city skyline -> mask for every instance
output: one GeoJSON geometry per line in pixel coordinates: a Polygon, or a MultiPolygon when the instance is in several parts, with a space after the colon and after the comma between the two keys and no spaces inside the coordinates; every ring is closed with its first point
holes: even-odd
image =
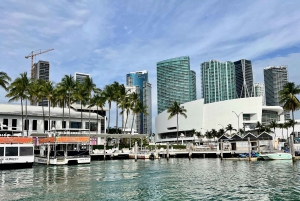
{"type": "MultiPolygon", "coordinates": [[[[201,98],[200,71],[200,63],[213,59],[221,61],[235,61],[241,58],[252,60],[254,80],[263,84],[263,69],[270,65],[274,66],[285,65],[289,66],[289,81],[299,84],[297,79],[299,75],[297,68],[300,64],[299,38],[300,30],[294,28],[300,26],[298,9],[300,2],[284,3],[280,1],[242,1],[233,1],[229,4],[222,1],[182,1],[162,2],[144,1],[140,3],[136,2],[92,1],[85,2],[67,1],[49,2],[34,1],[30,3],[21,1],[17,3],[3,0],[1,4],[0,12],[3,17],[0,21],[0,35],[4,40],[0,41],[1,48],[0,55],[3,59],[0,70],[6,72],[13,79],[26,71],[30,76],[30,61],[23,58],[33,50],[55,48],[51,52],[37,56],[35,62],[39,60],[49,61],[51,65],[50,80],[58,83],[65,74],[72,75],[76,72],[84,72],[90,74],[97,86],[101,88],[116,81],[120,83],[127,83],[123,74],[144,69],[149,72],[149,79],[152,84],[153,118],[157,115],[156,78],[156,62],[188,54],[191,62],[190,66],[192,70],[196,72],[197,99],[201,98]],[[240,7],[247,7],[247,10],[241,10],[240,7]]],[[[5,91],[1,89],[0,102],[7,102],[5,91]]],[[[115,113],[112,108],[112,118],[115,113]]]]}

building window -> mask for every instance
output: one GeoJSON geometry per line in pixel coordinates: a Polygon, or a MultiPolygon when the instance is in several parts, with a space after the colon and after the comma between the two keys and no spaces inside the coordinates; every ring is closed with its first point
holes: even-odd
{"type": "Polygon", "coordinates": [[[44,122],[44,126],[45,130],[48,130],[48,120],[45,120],[44,122]]]}
{"type": "Polygon", "coordinates": [[[37,129],[37,120],[32,120],[32,130],[36,131],[37,129]]]}
{"type": "Polygon", "coordinates": [[[104,119],[101,119],[100,123],[101,121],[101,133],[105,133],[105,123],[104,119]]]}
{"type": "Polygon", "coordinates": [[[8,129],[8,119],[3,119],[3,129],[6,130],[8,129]]]}
{"type": "Polygon", "coordinates": [[[86,122],[85,124],[85,128],[88,129],[91,131],[97,131],[98,130],[97,127],[97,123],[95,122],[90,122],[90,124],[91,128],[89,129],[89,122],[86,122]]]}
{"type": "Polygon", "coordinates": [[[66,121],[62,121],[62,128],[66,128],[66,121]]]}
{"type": "Polygon", "coordinates": [[[71,127],[69,128],[82,128],[81,123],[82,122],[72,122],[71,120],[71,127]]]}
{"type": "Polygon", "coordinates": [[[12,130],[17,130],[17,119],[12,119],[12,130]]]}
{"type": "Polygon", "coordinates": [[[18,156],[18,147],[6,147],[5,156],[18,156]]]}
{"type": "Polygon", "coordinates": [[[56,121],[51,121],[51,129],[54,128],[56,128],[56,121]]]}
{"type": "Polygon", "coordinates": [[[20,156],[32,156],[33,154],[33,147],[20,147],[20,156]]]}
{"type": "Polygon", "coordinates": [[[0,156],[4,156],[4,147],[0,147],[0,156]]]}
{"type": "Polygon", "coordinates": [[[24,120],[24,130],[29,130],[29,120],[27,119],[28,120],[24,120]]]}

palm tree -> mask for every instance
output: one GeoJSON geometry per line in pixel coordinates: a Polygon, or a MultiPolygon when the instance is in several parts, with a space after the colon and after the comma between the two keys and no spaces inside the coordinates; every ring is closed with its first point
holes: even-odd
{"type": "Polygon", "coordinates": [[[79,101],[80,101],[81,111],[81,128],[83,128],[83,124],[82,111],[82,107],[86,105],[89,99],[89,95],[84,85],[84,83],[76,82],[76,86],[75,87],[76,89],[74,93],[74,98],[79,101]]]}
{"type": "Polygon", "coordinates": [[[42,89],[43,93],[47,99],[48,101],[48,130],[51,130],[50,113],[50,107],[51,103],[54,98],[53,96],[55,87],[54,88],[54,83],[50,81],[47,81],[45,85],[44,85],[42,89]]]}
{"type": "Polygon", "coordinates": [[[218,139],[218,133],[214,128],[213,130],[212,128],[211,133],[214,139],[216,136],[218,139]]]}
{"type": "Polygon", "coordinates": [[[126,97],[120,104],[120,105],[122,109],[123,110],[119,113],[124,117],[124,113],[126,112],[126,118],[124,126],[123,124],[122,127],[123,127],[122,129],[122,133],[125,133],[125,129],[127,124],[128,117],[130,113],[130,110],[132,106],[132,102],[131,102],[129,97],[126,97]]]}
{"type": "Polygon", "coordinates": [[[132,133],[133,126],[135,117],[136,114],[143,113],[147,114],[147,107],[143,105],[143,104],[138,98],[138,100],[134,106],[133,106],[132,110],[133,114],[133,118],[132,122],[131,129],[130,133],[132,133]]]}
{"type": "Polygon", "coordinates": [[[129,103],[128,94],[130,91],[131,90],[127,90],[125,86],[122,84],[118,86],[118,103],[122,110],[120,114],[122,114],[122,132],[124,129],[124,113],[125,107],[129,107],[129,103]]]}
{"type": "Polygon", "coordinates": [[[220,137],[225,134],[225,131],[222,127],[220,130],[219,128],[218,135],[219,137],[220,135],[220,137]]]}
{"type": "Polygon", "coordinates": [[[1,71],[0,74],[0,85],[4,90],[8,91],[8,85],[11,80],[11,79],[6,73],[1,71]]]}
{"type": "Polygon", "coordinates": [[[21,104],[22,122],[21,124],[22,128],[22,134],[24,137],[23,126],[23,120],[24,122],[23,113],[23,100],[26,100],[26,120],[27,136],[28,134],[28,130],[29,130],[28,126],[27,115],[27,99],[29,99],[28,90],[29,92],[29,80],[25,71],[24,73],[20,74],[20,77],[16,78],[11,84],[8,88],[9,93],[5,96],[9,98],[9,102],[21,100],[21,104]]]}
{"type": "Polygon", "coordinates": [[[284,128],[283,124],[276,124],[278,125],[276,126],[282,130],[282,140],[284,138],[283,134],[283,130],[284,128]]]}
{"type": "Polygon", "coordinates": [[[171,113],[170,114],[168,118],[168,120],[172,118],[172,117],[176,115],[177,119],[177,144],[178,142],[178,125],[179,127],[178,120],[178,115],[181,115],[185,117],[186,119],[187,117],[188,116],[184,113],[188,111],[185,108],[184,110],[184,106],[180,106],[176,101],[168,108],[167,113],[171,113]]]}
{"type": "MultiPolygon", "coordinates": [[[[83,85],[88,94],[88,101],[90,106],[91,104],[92,91],[93,92],[95,92],[97,88],[96,89],[96,85],[93,82],[92,78],[88,77],[87,76],[84,80],[83,85]]],[[[90,108],[89,110],[89,134],[91,129],[90,122],[90,108]]]]}
{"type": "Polygon", "coordinates": [[[111,104],[113,100],[114,102],[114,97],[115,97],[114,93],[114,89],[112,85],[106,85],[102,93],[103,97],[105,97],[105,98],[108,103],[109,111],[109,115],[107,129],[107,134],[109,134],[110,123],[111,115],[110,113],[111,109],[111,104]]]}
{"type": "Polygon", "coordinates": [[[73,76],[71,75],[65,75],[62,79],[61,84],[60,82],[60,86],[64,88],[65,91],[66,89],[68,101],[69,113],[69,128],[71,127],[70,114],[71,101],[72,101],[71,97],[75,89],[76,85],[76,81],[75,81],[73,76]]]}
{"type": "Polygon", "coordinates": [[[284,123],[283,126],[287,131],[287,138],[288,136],[288,129],[291,127],[289,122],[288,121],[284,123]]]}
{"type": "Polygon", "coordinates": [[[132,124],[131,127],[131,132],[129,133],[132,133],[132,130],[134,122],[135,113],[134,109],[137,105],[140,100],[140,99],[139,95],[135,92],[134,92],[130,94],[129,95],[129,100],[130,104],[129,107],[133,114],[132,124]]]}
{"type": "Polygon", "coordinates": [[[230,131],[230,137],[231,135],[232,130],[236,130],[235,131],[237,130],[233,128],[232,125],[233,124],[228,124],[225,129],[226,129],[226,133],[228,131],[230,131]]]}
{"type": "Polygon", "coordinates": [[[61,107],[63,110],[62,128],[66,128],[66,124],[64,119],[65,115],[65,106],[67,95],[68,95],[67,92],[66,88],[63,86],[61,82],[57,84],[56,89],[54,92],[55,100],[54,98],[55,102],[53,104],[56,106],[61,107]]]}
{"type": "Polygon", "coordinates": [[[97,108],[97,127],[98,133],[102,133],[99,131],[98,122],[98,107],[99,107],[103,110],[104,105],[105,107],[105,101],[106,103],[105,96],[104,98],[101,94],[101,90],[99,88],[95,94],[94,94],[92,99],[91,100],[91,105],[88,107],[91,107],[96,106],[97,108]]]}
{"type": "Polygon", "coordinates": [[[120,104],[120,99],[121,93],[120,95],[121,85],[117,82],[116,81],[111,85],[114,91],[114,94],[113,101],[117,102],[116,103],[116,129],[117,127],[116,131],[118,131],[118,114],[119,116],[118,111],[118,104],[120,104]]]}
{"type": "Polygon", "coordinates": [[[275,135],[276,138],[276,136],[275,129],[278,125],[276,121],[274,120],[273,120],[269,122],[269,127],[274,129],[274,131],[273,131],[275,135]]]}
{"type": "MultiPolygon", "coordinates": [[[[286,83],[281,91],[279,91],[279,95],[280,103],[283,104],[283,109],[287,110],[288,111],[292,111],[292,120],[296,120],[294,118],[294,111],[300,109],[300,103],[296,95],[300,94],[300,87],[298,84],[296,87],[295,83],[291,82],[287,82],[289,83],[286,83]]],[[[292,133],[294,133],[294,126],[293,124],[293,129],[292,133]]]]}
{"type": "Polygon", "coordinates": [[[263,126],[258,120],[257,123],[255,127],[256,128],[258,128],[258,136],[260,133],[261,129],[263,129],[263,126]]]}

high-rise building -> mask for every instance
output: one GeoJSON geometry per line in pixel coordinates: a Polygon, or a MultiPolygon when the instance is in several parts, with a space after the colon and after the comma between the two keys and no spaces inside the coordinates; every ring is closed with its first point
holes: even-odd
{"type": "MultiPolygon", "coordinates": [[[[142,114],[137,114],[134,122],[135,126],[134,127],[136,131],[137,132],[141,134],[152,134],[152,110],[151,93],[152,87],[148,79],[148,73],[145,69],[144,71],[140,71],[132,72],[126,75],[126,89],[131,91],[128,93],[132,93],[135,92],[138,94],[143,105],[147,107],[147,111],[148,115],[142,114]]],[[[127,128],[131,128],[132,121],[133,117],[133,113],[131,112],[130,111],[130,116],[127,118],[129,122],[126,126],[127,128]]],[[[126,118],[124,118],[125,122],[126,118]]]]}
{"type": "Polygon", "coordinates": [[[90,77],[90,75],[88,74],[75,72],[74,77],[75,81],[78,81],[79,83],[83,83],[85,78],[90,77]]]}
{"type": "Polygon", "coordinates": [[[236,93],[238,98],[242,98],[251,97],[253,96],[253,79],[252,64],[250,60],[240,59],[242,60],[236,61],[234,62],[235,68],[235,73],[236,89],[236,93]]]}
{"type": "Polygon", "coordinates": [[[204,98],[204,103],[210,103],[227,100],[233,99],[237,98],[236,92],[235,71],[235,67],[233,62],[228,61],[223,63],[219,61],[214,60],[210,60],[201,64],[201,68],[202,98],[204,98]]]}
{"type": "Polygon", "coordinates": [[[190,60],[188,56],[182,56],[184,57],[179,57],[158,62],[157,65],[157,98],[158,114],[169,108],[169,106],[173,104],[174,100],[180,104],[191,101],[196,100],[196,79],[195,72],[190,70],[190,60]]]}
{"type": "MultiPolygon", "coordinates": [[[[33,76],[34,80],[43,79],[41,80],[49,81],[50,73],[50,63],[48,61],[44,61],[40,60],[36,63],[34,63],[33,76]]],[[[48,100],[46,99],[43,100],[37,103],[35,102],[31,102],[31,105],[46,106],[48,106],[48,100]]]]}
{"type": "MultiPolygon", "coordinates": [[[[288,82],[288,71],[287,66],[270,66],[265,68],[264,69],[264,81],[265,85],[266,103],[267,106],[283,106],[280,104],[279,91],[283,89],[284,85],[288,82]]],[[[285,118],[288,119],[290,118],[290,114],[287,112],[285,112],[285,118]]]]}
{"type": "Polygon", "coordinates": [[[265,106],[266,104],[265,91],[265,87],[263,83],[254,83],[253,87],[253,91],[254,97],[262,97],[262,105],[265,106]]]}

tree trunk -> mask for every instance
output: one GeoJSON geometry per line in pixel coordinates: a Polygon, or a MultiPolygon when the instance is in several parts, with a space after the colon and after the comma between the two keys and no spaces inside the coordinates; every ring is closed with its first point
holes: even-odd
{"type": "MultiPolygon", "coordinates": [[[[62,127],[63,129],[64,117],[64,112],[65,100],[63,100],[63,118],[62,127]]],[[[66,128],[66,125],[65,126],[66,128]]]]}
{"type": "Polygon", "coordinates": [[[133,119],[131,129],[130,134],[132,134],[132,130],[135,116],[135,112],[133,115],[133,119]]]}
{"type": "Polygon", "coordinates": [[[48,107],[49,113],[48,117],[49,115],[49,119],[48,126],[49,124],[48,130],[49,130],[53,129],[51,128],[50,115],[50,101],[48,98],[48,107]]]}
{"type": "MultiPolygon", "coordinates": [[[[24,119],[23,116],[23,101],[21,97],[21,106],[22,120],[21,124],[22,134],[23,138],[24,137],[23,124],[24,119]]],[[[7,124],[7,126],[8,126],[8,125],[7,124]]]]}
{"type": "Polygon", "coordinates": [[[68,96],[69,102],[68,100],[69,113],[69,128],[71,128],[70,119],[70,91],[69,93],[69,98],[68,96]]]}
{"type": "Polygon", "coordinates": [[[111,116],[110,111],[111,113],[111,102],[109,102],[109,117],[108,121],[107,134],[109,134],[110,118],[111,116]]]}
{"type": "Polygon", "coordinates": [[[178,129],[179,131],[178,124],[178,113],[177,116],[177,145],[178,143],[178,129]]]}
{"type": "Polygon", "coordinates": [[[82,100],[81,102],[81,129],[83,129],[83,123],[82,120],[83,122],[82,117],[82,100]]]}
{"type": "Polygon", "coordinates": [[[292,110],[292,115],[293,123],[293,127],[292,134],[294,134],[294,110],[292,110]]]}
{"type": "Polygon", "coordinates": [[[116,101],[116,132],[117,134],[118,126],[118,104],[116,101]]]}
{"type": "Polygon", "coordinates": [[[99,124],[98,115],[99,117],[98,112],[98,104],[97,107],[97,132],[100,133],[99,130],[99,124]]]}
{"type": "MultiPolygon", "coordinates": [[[[90,122],[90,106],[89,109],[89,137],[90,135],[90,129],[91,131],[90,122]]],[[[90,99],[91,95],[89,93],[89,107],[90,105],[90,99]]]]}
{"type": "Polygon", "coordinates": [[[129,112],[129,110],[127,110],[126,113],[127,115],[124,128],[124,132],[125,134],[125,130],[127,123],[129,112]]]}
{"type": "Polygon", "coordinates": [[[43,122],[44,132],[45,134],[45,116],[44,105],[42,104],[43,118],[43,122]]]}

